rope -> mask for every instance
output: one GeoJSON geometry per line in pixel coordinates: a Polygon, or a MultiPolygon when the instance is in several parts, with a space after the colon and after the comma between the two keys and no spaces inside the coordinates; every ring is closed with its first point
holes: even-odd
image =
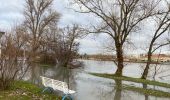
{"type": "Polygon", "coordinates": [[[62,98],[62,100],[67,100],[65,99],[69,100],[67,99],[72,100],[73,100],[72,96],[69,94],[65,94],[62,98]]]}
{"type": "Polygon", "coordinates": [[[45,87],[47,88],[43,88],[45,89],[41,92],[44,93],[47,91],[50,93],[53,93],[54,89],[53,91],[53,88],[49,87],[45,87]]]}

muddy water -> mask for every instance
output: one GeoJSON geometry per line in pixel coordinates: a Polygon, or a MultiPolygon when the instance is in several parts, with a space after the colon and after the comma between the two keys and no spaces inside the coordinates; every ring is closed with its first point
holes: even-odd
{"type": "MultiPolygon", "coordinates": [[[[142,85],[137,83],[127,82],[122,82],[104,78],[102,78],[90,75],[88,72],[103,73],[108,73],[112,74],[116,71],[116,67],[114,63],[109,61],[100,61],[84,60],[80,60],[84,63],[84,67],[78,69],[74,69],[70,71],[70,78],[69,80],[70,84],[70,88],[76,91],[76,94],[74,94],[74,99],[77,100],[170,100],[170,98],[163,98],[147,95],[132,91],[120,89],[121,88],[115,88],[120,86],[123,84],[133,85],[135,86],[142,87],[142,85]]],[[[49,77],[55,79],[67,81],[68,80],[63,80],[67,77],[62,75],[68,72],[64,72],[66,71],[60,67],[55,66],[51,67],[40,67],[39,65],[35,65],[31,67],[26,75],[25,80],[28,80],[36,84],[40,84],[41,82],[39,76],[44,76],[49,77]]],[[[150,70],[149,77],[147,77],[151,80],[156,80],[161,82],[165,82],[170,84],[170,65],[152,65],[152,67],[150,70]]],[[[123,71],[123,75],[138,78],[140,77],[143,70],[143,68],[145,64],[135,63],[127,63],[123,71]]],[[[163,90],[167,92],[170,92],[170,90],[165,88],[155,87],[158,89],[163,90]]],[[[153,88],[151,85],[149,88],[153,88]]]]}

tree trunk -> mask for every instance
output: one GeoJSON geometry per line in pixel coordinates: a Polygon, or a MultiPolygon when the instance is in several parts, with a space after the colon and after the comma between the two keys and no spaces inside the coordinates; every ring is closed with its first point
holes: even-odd
{"type": "Polygon", "coordinates": [[[31,53],[31,62],[35,62],[36,58],[36,55],[35,50],[32,50],[31,53]]]}
{"type": "Polygon", "coordinates": [[[36,49],[35,45],[32,45],[31,53],[30,58],[31,62],[35,62],[36,60],[36,53],[37,47],[36,49]]]}
{"type": "Polygon", "coordinates": [[[122,45],[118,44],[116,46],[116,51],[117,55],[116,53],[117,57],[117,62],[118,62],[117,66],[117,70],[115,74],[118,76],[122,76],[122,73],[124,65],[123,63],[124,61],[123,54],[123,50],[122,45]]]}
{"type": "Polygon", "coordinates": [[[147,63],[141,78],[144,79],[146,79],[148,75],[149,70],[151,62],[151,58],[152,54],[153,53],[149,52],[148,53],[147,63]]]}

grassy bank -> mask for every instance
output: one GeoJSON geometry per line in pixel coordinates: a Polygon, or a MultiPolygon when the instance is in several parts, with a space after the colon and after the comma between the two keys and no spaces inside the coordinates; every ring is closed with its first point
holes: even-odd
{"type": "Polygon", "coordinates": [[[142,83],[150,85],[158,86],[163,87],[170,88],[170,84],[159,82],[158,81],[146,80],[138,78],[134,78],[125,76],[120,77],[113,74],[103,74],[95,73],[91,73],[89,74],[93,75],[106,78],[114,79],[119,80],[130,81],[131,82],[142,83]]]}
{"type": "Polygon", "coordinates": [[[26,82],[20,81],[17,81],[13,83],[15,84],[8,90],[2,91],[0,91],[0,100],[61,100],[61,98],[56,96],[57,95],[49,94],[44,94],[40,93],[42,92],[42,89],[38,87],[37,86],[26,82]]]}
{"type": "MultiPolygon", "coordinates": [[[[128,77],[124,76],[120,77],[113,74],[103,74],[95,73],[91,73],[89,74],[93,75],[106,78],[117,80],[129,81],[130,82],[141,83],[149,85],[158,86],[168,88],[170,88],[170,84],[158,82],[159,81],[144,80],[145,79],[136,78],[128,77]]],[[[138,92],[146,95],[150,95],[160,97],[166,97],[170,98],[170,93],[168,92],[166,92],[158,90],[148,89],[138,87],[126,85],[122,85],[122,87],[120,88],[127,90],[138,92]]]]}
{"type": "Polygon", "coordinates": [[[163,97],[170,98],[170,93],[168,92],[160,91],[160,90],[146,89],[132,86],[127,86],[129,85],[121,87],[124,88],[122,89],[133,91],[141,93],[145,95],[146,95],[150,96],[148,95],[159,97],[163,97]]]}

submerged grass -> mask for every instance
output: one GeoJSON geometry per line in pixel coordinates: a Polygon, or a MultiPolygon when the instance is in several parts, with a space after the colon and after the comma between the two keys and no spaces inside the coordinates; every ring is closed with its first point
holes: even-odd
{"type": "Polygon", "coordinates": [[[0,100],[61,100],[61,98],[56,96],[56,95],[46,93],[44,94],[40,93],[42,92],[42,89],[37,86],[26,82],[20,81],[16,81],[16,83],[15,81],[13,85],[9,90],[1,91],[0,92],[0,100]]]}
{"type": "Polygon", "coordinates": [[[101,74],[97,73],[91,73],[89,74],[93,75],[106,78],[114,79],[119,80],[130,81],[131,82],[142,83],[150,85],[158,86],[163,87],[170,88],[170,84],[166,83],[164,83],[156,81],[142,79],[138,78],[134,78],[125,76],[121,76],[121,77],[114,74],[103,74],[99,73],[101,74]]]}
{"type": "Polygon", "coordinates": [[[160,91],[160,90],[146,89],[132,86],[123,86],[122,88],[126,90],[134,91],[137,92],[141,93],[145,95],[149,95],[148,96],[150,95],[158,97],[165,97],[168,98],[166,97],[170,98],[170,93],[168,92],[160,91]]]}
{"type": "MultiPolygon", "coordinates": [[[[91,73],[89,74],[97,76],[111,79],[118,80],[123,81],[121,80],[125,81],[129,81],[132,82],[145,84],[150,85],[163,87],[168,88],[170,88],[170,84],[158,82],[159,81],[144,80],[145,79],[135,78],[123,76],[122,77],[114,75],[115,74],[103,74],[95,73],[91,73]]],[[[159,90],[149,89],[143,88],[132,86],[126,85],[121,86],[122,89],[133,91],[141,93],[146,95],[150,95],[158,97],[166,97],[170,98],[170,93],[168,92],[161,91],[159,90]]]]}

